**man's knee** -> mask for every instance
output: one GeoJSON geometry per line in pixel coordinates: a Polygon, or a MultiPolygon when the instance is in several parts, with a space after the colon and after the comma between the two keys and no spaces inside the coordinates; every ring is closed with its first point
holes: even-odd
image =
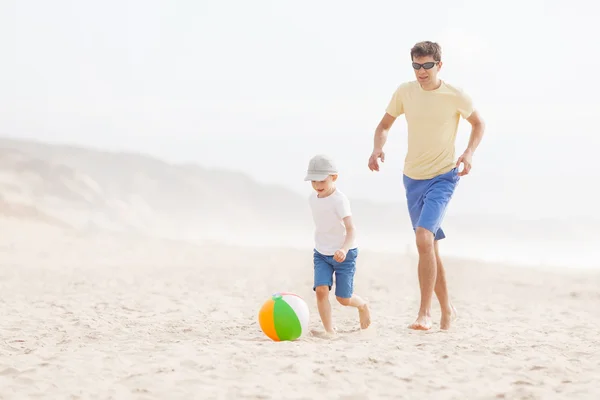
{"type": "Polygon", "coordinates": [[[321,285],[323,286],[317,286],[315,289],[315,291],[317,299],[321,300],[327,298],[329,295],[329,287],[325,285],[321,285]]]}
{"type": "Polygon", "coordinates": [[[421,227],[416,227],[416,243],[419,253],[431,253],[434,249],[434,234],[430,231],[426,229],[421,227]]]}

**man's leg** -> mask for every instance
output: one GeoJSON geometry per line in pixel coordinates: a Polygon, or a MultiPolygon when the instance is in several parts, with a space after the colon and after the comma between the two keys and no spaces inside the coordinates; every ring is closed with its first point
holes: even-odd
{"type": "Polygon", "coordinates": [[[418,274],[421,296],[421,304],[417,320],[408,327],[412,329],[425,330],[431,329],[431,318],[430,314],[431,294],[427,297],[427,293],[431,293],[435,284],[435,256],[433,252],[433,234],[422,227],[418,227],[424,205],[425,194],[429,185],[430,181],[416,180],[410,178],[404,175],[404,184],[406,191],[407,204],[411,222],[415,231],[415,236],[417,248],[419,255],[418,270],[418,274]]]}
{"type": "Polygon", "coordinates": [[[440,329],[445,330],[449,329],[452,321],[456,315],[456,311],[450,301],[447,286],[445,271],[441,257],[439,253],[438,239],[434,241],[434,246],[436,262],[436,278],[434,290],[440,304],[441,312],[440,329]]]}
{"type": "Polygon", "coordinates": [[[443,312],[448,311],[448,299],[445,272],[441,265],[441,274],[438,265],[438,259],[441,263],[437,249],[437,241],[442,239],[446,236],[440,227],[449,202],[459,179],[455,170],[432,179],[423,197],[423,205],[415,228],[416,242],[419,255],[418,274],[421,293],[421,301],[417,320],[408,327],[413,329],[426,330],[431,328],[431,305],[434,289],[438,297],[438,290],[443,304],[443,312]],[[438,282],[438,274],[440,274],[439,285],[438,282]]]}
{"type": "Polygon", "coordinates": [[[440,328],[446,330],[450,328],[450,324],[456,315],[456,311],[449,300],[445,270],[439,252],[439,240],[435,240],[432,233],[423,228],[417,228],[417,246],[419,253],[419,260],[418,271],[421,294],[421,304],[417,319],[410,327],[413,329],[422,329],[426,330],[431,328],[431,314],[432,292],[434,292],[439,301],[442,315],[440,322],[440,328]]]}
{"type": "Polygon", "coordinates": [[[418,270],[418,276],[421,296],[420,301],[420,307],[416,321],[409,326],[410,329],[424,330],[430,329],[432,325],[431,318],[431,304],[434,290],[436,283],[437,268],[436,263],[436,258],[434,248],[434,236],[432,232],[422,227],[416,227],[416,244],[419,255],[418,270]]]}

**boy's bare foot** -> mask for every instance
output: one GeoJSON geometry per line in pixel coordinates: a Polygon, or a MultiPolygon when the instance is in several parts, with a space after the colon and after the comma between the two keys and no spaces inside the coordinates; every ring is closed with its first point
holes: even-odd
{"type": "Polygon", "coordinates": [[[440,329],[445,330],[449,330],[452,322],[453,321],[457,318],[457,312],[454,306],[452,304],[450,311],[442,312],[440,323],[440,329]]]}
{"type": "Polygon", "coordinates": [[[432,325],[431,318],[430,316],[419,316],[409,327],[410,329],[419,330],[427,330],[431,329],[432,325]]]}
{"type": "Polygon", "coordinates": [[[337,334],[337,329],[335,328],[331,331],[324,331],[312,330],[310,331],[311,335],[316,337],[323,338],[332,338],[336,336],[337,334]]]}
{"type": "Polygon", "coordinates": [[[358,307],[359,317],[361,329],[365,329],[369,327],[371,323],[370,314],[370,310],[367,302],[363,305],[358,307]]]}

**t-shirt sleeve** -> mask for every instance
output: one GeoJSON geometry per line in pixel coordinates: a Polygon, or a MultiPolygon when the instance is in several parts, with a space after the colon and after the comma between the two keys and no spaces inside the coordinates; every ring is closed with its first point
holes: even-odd
{"type": "Polygon", "coordinates": [[[348,216],[351,216],[352,214],[349,199],[345,196],[341,196],[340,201],[337,202],[337,212],[338,216],[342,219],[348,216]]]}
{"type": "Polygon", "coordinates": [[[403,86],[401,86],[396,89],[390,100],[386,109],[387,113],[394,117],[398,117],[404,113],[403,95],[403,86]]]}
{"type": "Polygon", "coordinates": [[[465,119],[469,117],[473,113],[474,109],[473,102],[470,96],[463,91],[459,89],[457,99],[457,109],[461,116],[465,119]]]}

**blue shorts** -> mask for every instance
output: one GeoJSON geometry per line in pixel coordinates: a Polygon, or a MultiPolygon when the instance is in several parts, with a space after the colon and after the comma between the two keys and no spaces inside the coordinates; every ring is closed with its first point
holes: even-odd
{"type": "Polygon", "coordinates": [[[334,260],[332,256],[327,256],[320,253],[314,249],[314,290],[319,286],[328,286],[330,291],[333,284],[333,274],[335,273],[336,288],[335,289],[335,296],[342,298],[348,298],[352,297],[353,291],[353,284],[356,267],[356,260],[359,249],[355,248],[348,251],[345,260],[340,263],[334,260]]]}
{"type": "Polygon", "coordinates": [[[404,175],[403,180],[406,191],[407,204],[412,224],[414,231],[418,226],[433,232],[436,241],[445,238],[445,234],[441,227],[441,224],[446,212],[449,203],[452,197],[460,179],[457,168],[454,168],[450,171],[430,179],[416,180],[408,177],[404,175]]]}

